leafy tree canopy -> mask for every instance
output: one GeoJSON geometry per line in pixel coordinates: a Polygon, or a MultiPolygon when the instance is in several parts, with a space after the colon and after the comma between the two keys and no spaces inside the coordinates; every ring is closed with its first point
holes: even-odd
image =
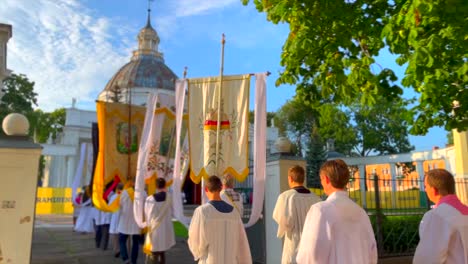
{"type": "MultiPolygon", "coordinates": [[[[455,128],[462,130],[468,128],[468,65],[467,54],[468,24],[466,20],[468,13],[468,0],[433,0],[429,1],[417,0],[354,0],[336,1],[314,0],[253,0],[258,11],[267,13],[267,19],[275,23],[289,23],[290,31],[281,55],[281,65],[285,67],[276,84],[297,84],[297,95],[307,103],[328,102],[350,104],[358,97],[362,104],[373,105],[377,103],[377,95],[394,100],[402,96],[403,88],[396,84],[397,78],[393,70],[377,63],[376,58],[384,48],[397,56],[396,62],[407,68],[400,83],[405,87],[411,88],[419,95],[418,100],[410,110],[412,117],[408,123],[413,134],[425,134],[432,126],[443,126],[448,130],[455,128]]],[[[250,0],[241,0],[246,5],[250,0]]]]}
{"type": "Polygon", "coordinates": [[[352,104],[348,107],[339,107],[334,104],[325,104],[314,108],[304,103],[297,96],[283,105],[277,113],[275,117],[278,128],[290,137],[300,150],[307,150],[309,146],[323,144],[329,139],[334,139],[335,150],[349,156],[355,155],[360,156],[394,154],[408,152],[415,148],[409,144],[408,133],[408,128],[409,111],[405,108],[406,102],[402,100],[389,101],[383,97],[376,97],[377,104],[371,106],[363,105],[358,102],[352,104]],[[310,142],[313,138],[314,142],[310,142]]]}
{"type": "Polygon", "coordinates": [[[3,119],[7,115],[14,112],[23,114],[27,116],[33,112],[33,106],[37,106],[37,93],[34,92],[34,82],[29,81],[29,80],[25,75],[21,74],[13,74],[4,80],[4,90],[5,94],[0,101],[0,119],[3,119]]]}
{"type": "MultiPolygon", "coordinates": [[[[50,135],[54,138],[56,138],[58,132],[60,132],[65,123],[65,109],[58,109],[50,113],[47,113],[39,109],[34,110],[34,107],[37,106],[37,94],[34,90],[34,82],[30,81],[24,74],[13,74],[4,80],[4,85],[5,93],[0,102],[0,122],[7,115],[11,113],[21,113],[27,117],[30,123],[30,129],[29,134],[34,136],[36,142],[45,143],[50,135]]],[[[3,130],[0,133],[3,134],[3,130]]]]}

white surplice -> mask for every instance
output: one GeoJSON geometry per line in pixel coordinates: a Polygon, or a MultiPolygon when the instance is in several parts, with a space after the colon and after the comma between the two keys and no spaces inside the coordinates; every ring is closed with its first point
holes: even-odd
{"type": "Polygon", "coordinates": [[[242,221],[239,216],[238,212],[232,211],[228,213],[222,213],[217,210],[209,202],[196,208],[190,224],[188,242],[189,248],[193,255],[195,260],[202,264],[251,264],[252,262],[249,245],[242,221]]]}
{"type": "Polygon", "coordinates": [[[133,208],[133,202],[128,194],[127,190],[124,190],[121,195],[120,200],[120,211],[118,229],[117,227],[118,232],[123,234],[132,235],[141,234],[141,230],[137,224],[134,217],[133,208]]]}
{"type": "MultiPolygon", "coordinates": [[[[111,214],[110,226],[109,231],[110,234],[117,234],[119,233],[117,228],[118,228],[119,219],[120,213],[119,209],[118,211],[115,212],[111,214]]],[[[116,198],[117,200],[118,195],[117,193],[113,193],[109,200],[109,204],[113,204],[112,203],[116,198]]]]}
{"type": "Polygon", "coordinates": [[[342,191],[338,191],[331,194],[326,201],[320,202],[312,205],[306,217],[296,260],[300,264],[366,264],[377,263],[377,250],[375,238],[369,218],[365,211],[349,198],[347,192],[342,191]]]}
{"type": "Polygon", "coordinates": [[[244,211],[242,196],[231,188],[221,191],[220,196],[222,200],[234,207],[236,211],[238,211],[241,217],[243,217],[244,211]],[[236,197],[230,197],[227,192],[234,193],[236,194],[232,195],[236,197]]]}
{"type": "Polygon", "coordinates": [[[159,202],[155,200],[153,195],[148,196],[146,199],[144,211],[145,213],[145,218],[149,228],[151,229],[151,251],[154,252],[165,251],[169,249],[175,245],[175,235],[172,220],[173,213],[172,212],[172,199],[170,198],[170,194],[166,192],[166,200],[159,202]]]}
{"type": "Polygon", "coordinates": [[[295,259],[305,219],[310,208],[314,204],[321,201],[321,199],[313,193],[300,193],[293,189],[280,193],[273,212],[273,218],[278,224],[278,230],[277,234],[278,238],[284,238],[282,259],[280,263],[285,264],[296,263],[295,259]]]}
{"type": "Polygon", "coordinates": [[[93,215],[94,210],[91,204],[91,199],[89,199],[84,203],[83,202],[82,207],[75,226],[75,231],[80,232],[90,233],[94,232],[94,228],[93,224],[94,214],[93,215]]]}
{"type": "Polygon", "coordinates": [[[440,204],[438,207],[431,210],[425,214],[421,222],[419,231],[420,235],[420,241],[417,247],[413,260],[413,264],[438,264],[442,263],[453,264],[468,264],[468,215],[463,215],[455,208],[447,204],[440,204]]]}

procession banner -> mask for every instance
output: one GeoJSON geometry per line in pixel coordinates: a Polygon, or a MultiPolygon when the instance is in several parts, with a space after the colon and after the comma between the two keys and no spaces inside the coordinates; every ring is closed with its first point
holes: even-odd
{"type": "Polygon", "coordinates": [[[123,104],[97,101],[97,112],[99,132],[99,151],[93,181],[93,202],[97,209],[108,212],[112,212],[118,210],[118,198],[113,204],[108,205],[104,196],[105,186],[111,183],[115,184],[121,182],[128,185],[128,180],[135,178],[136,174],[139,141],[141,137],[145,114],[145,107],[123,104]]]}
{"type": "Polygon", "coordinates": [[[213,175],[221,177],[227,173],[231,174],[239,181],[245,180],[249,173],[248,152],[248,119],[249,101],[250,75],[237,75],[233,76],[223,76],[222,85],[219,77],[188,79],[188,99],[189,124],[190,176],[193,182],[199,183],[201,179],[213,175]],[[220,111],[220,122],[218,156],[216,152],[217,147],[218,111],[220,111]],[[218,96],[220,92],[221,106],[218,110],[218,96]]]}

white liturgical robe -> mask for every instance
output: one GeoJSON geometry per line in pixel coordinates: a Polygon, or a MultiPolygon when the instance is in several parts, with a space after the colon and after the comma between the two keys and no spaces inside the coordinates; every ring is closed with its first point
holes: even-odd
{"type": "Polygon", "coordinates": [[[208,264],[251,264],[252,262],[249,245],[242,221],[235,209],[228,213],[222,213],[215,209],[209,202],[195,209],[190,225],[188,242],[189,248],[193,255],[195,260],[200,261],[197,263],[208,264]]]}
{"type": "Polygon", "coordinates": [[[176,244],[175,237],[172,220],[172,200],[173,199],[169,198],[170,194],[166,192],[166,200],[160,202],[155,200],[153,195],[148,196],[145,203],[145,216],[148,226],[151,230],[150,236],[151,238],[151,252],[161,251],[165,251],[169,249],[176,244]]]}
{"type": "MultiPolygon", "coordinates": [[[[113,213],[112,213],[111,217],[109,233],[112,234],[118,234],[118,227],[120,212],[119,210],[113,213]]],[[[119,197],[117,193],[114,193],[111,197],[109,201],[109,205],[110,204],[116,199],[119,197]]]]}
{"type": "Polygon", "coordinates": [[[118,227],[117,229],[119,233],[130,235],[140,234],[141,230],[137,224],[134,218],[133,207],[133,202],[128,193],[127,190],[124,190],[121,195],[120,202],[120,211],[118,227]]]}
{"type": "Polygon", "coordinates": [[[368,264],[377,263],[377,250],[375,238],[369,218],[365,211],[349,198],[347,192],[342,191],[338,191],[331,194],[326,201],[320,202],[311,206],[306,218],[296,260],[300,264],[368,264]]]}
{"type": "Polygon", "coordinates": [[[440,204],[435,208],[427,212],[424,216],[420,224],[420,241],[417,247],[413,260],[413,264],[468,264],[468,208],[459,202],[455,195],[449,198],[456,199],[455,204],[449,202],[440,204]]]}
{"type": "Polygon", "coordinates": [[[273,218],[278,224],[278,229],[277,236],[280,238],[284,238],[282,259],[281,263],[285,264],[296,263],[295,259],[297,254],[297,251],[306,216],[311,206],[316,203],[321,201],[321,199],[313,193],[300,193],[294,189],[291,189],[280,194],[279,196],[273,212],[273,218]]]}

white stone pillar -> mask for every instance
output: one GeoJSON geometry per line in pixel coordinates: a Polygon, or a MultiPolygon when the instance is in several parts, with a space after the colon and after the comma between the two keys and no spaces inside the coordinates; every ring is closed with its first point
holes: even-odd
{"type": "Polygon", "coordinates": [[[37,187],[39,158],[42,152],[41,146],[32,142],[27,135],[29,124],[27,120],[24,116],[17,114],[10,114],[3,120],[3,128],[7,137],[0,136],[0,176],[1,180],[0,189],[0,263],[30,263],[31,257],[31,251],[36,195],[37,187]]]}
{"type": "Polygon", "coordinates": [[[76,168],[75,165],[75,157],[73,156],[67,156],[67,163],[66,178],[64,183],[62,187],[71,187],[71,186],[74,176],[76,168]]]}
{"type": "Polygon", "coordinates": [[[45,163],[44,170],[43,182],[42,187],[47,187],[49,186],[50,174],[51,164],[51,160],[52,156],[44,156],[45,163]]]}
{"type": "Polygon", "coordinates": [[[0,99],[2,98],[4,94],[3,89],[3,80],[9,76],[11,72],[11,71],[7,69],[7,43],[12,36],[12,26],[8,24],[4,24],[0,23],[0,99]]]}
{"type": "Polygon", "coordinates": [[[392,208],[396,208],[396,192],[397,190],[396,184],[397,177],[396,179],[397,173],[396,167],[395,163],[390,163],[391,181],[391,200],[392,208]]]}
{"type": "Polygon", "coordinates": [[[423,192],[425,191],[424,181],[425,171],[424,173],[423,161],[419,160],[417,161],[416,162],[416,168],[418,175],[420,181],[419,186],[420,191],[423,192]]]}
{"type": "Polygon", "coordinates": [[[295,165],[299,165],[306,168],[306,162],[303,160],[296,157],[281,155],[277,155],[273,160],[271,156],[270,159],[267,163],[266,173],[265,194],[265,208],[263,217],[265,221],[266,251],[266,263],[271,264],[277,264],[281,263],[282,249],[282,241],[276,236],[278,225],[272,218],[273,210],[279,194],[289,189],[287,178],[287,172],[289,168],[295,165]]]}
{"type": "Polygon", "coordinates": [[[367,208],[367,202],[365,184],[366,186],[366,169],[365,165],[358,165],[359,170],[359,174],[360,180],[359,178],[360,191],[362,207],[365,208],[367,208]]]}

